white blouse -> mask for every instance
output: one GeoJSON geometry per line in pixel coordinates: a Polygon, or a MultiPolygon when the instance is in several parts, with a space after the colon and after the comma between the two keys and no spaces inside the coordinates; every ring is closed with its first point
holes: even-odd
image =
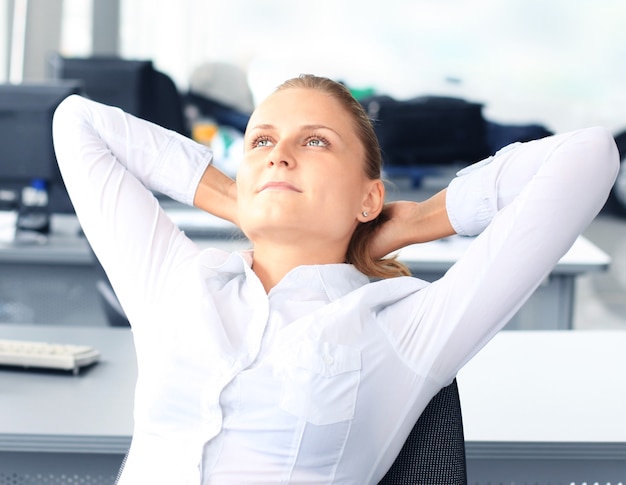
{"type": "Polygon", "coordinates": [[[480,235],[444,277],[431,284],[410,276],[373,282],[348,264],[297,267],[267,294],[251,268],[253,253],[200,249],[166,215],[151,191],[157,191],[190,205],[200,178],[212,158],[209,149],[181,136],[92,101],[74,95],[59,105],[52,128],[60,167],[84,231],[107,272],[132,325],[139,369],[135,399],[135,433],[119,484],[375,484],[385,475],[422,410],[442,386],[449,384],[461,367],[511,318],[601,209],[618,171],[618,153],[609,131],[593,128],[503,148],[498,154],[465,170],[449,184],[447,210],[458,234],[480,235]]]}

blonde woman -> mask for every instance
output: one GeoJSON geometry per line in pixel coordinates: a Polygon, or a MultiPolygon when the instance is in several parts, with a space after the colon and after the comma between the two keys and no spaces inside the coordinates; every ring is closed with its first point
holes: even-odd
{"type": "Polygon", "coordinates": [[[427,201],[385,204],[379,146],[367,115],[344,87],[330,80],[308,75],[287,81],[254,110],[245,134],[245,149],[236,182],[213,168],[208,148],[115,109],[74,96],[61,103],[54,119],[54,137],[59,163],[82,227],[111,280],[132,325],[138,364],[134,437],[119,484],[377,484],[390,466],[426,404],[523,304],[603,206],[618,170],[618,155],[612,136],[603,128],[591,128],[505,148],[496,155],[463,171],[447,188],[427,201]],[[202,250],[170,221],[151,192],[157,191],[236,223],[251,241],[251,250],[231,253],[214,249],[202,250]],[[409,276],[403,264],[385,256],[404,246],[456,234],[479,236],[445,276],[431,284],[409,276]]]}

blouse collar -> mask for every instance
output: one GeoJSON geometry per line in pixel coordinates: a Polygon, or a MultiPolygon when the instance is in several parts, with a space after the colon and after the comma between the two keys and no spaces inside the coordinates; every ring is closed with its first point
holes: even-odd
{"type": "MultiPolygon", "coordinates": [[[[271,290],[269,294],[285,291],[305,289],[311,295],[316,293],[330,301],[334,301],[363,286],[369,282],[369,278],[350,264],[324,264],[322,265],[305,265],[297,267],[288,272],[278,284],[271,290]]],[[[245,273],[247,279],[259,280],[252,269],[253,257],[253,250],[238,251],[230,253],[214,249],[208,249],[202,252],[201,265],[210,270],[223,274],[238,274],[245,273]]]]}

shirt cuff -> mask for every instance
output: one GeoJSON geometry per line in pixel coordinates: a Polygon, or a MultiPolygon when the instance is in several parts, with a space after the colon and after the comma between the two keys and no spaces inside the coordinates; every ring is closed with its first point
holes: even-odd
{"type": "Polygon", "coordinates": [[[456,233],[465,236],[474,236],[481,233],[488,225],[497,211],[497,207],[485,189],[485,182],[480,169],[492,162],[493,157],[489,157],[458,172],[457,177],[452,180],[448,187],[446,197],[446,208],[449,219],[456,233]]]}
{"type": "Polygon", "coordinates": [[[157,173],[154,179],[155,183],[154,189],[184,204],[192,205],[196,190],[207,167],[213,162],[213,152],[206,146],[180,136],[174,135],[161,157],[158,164],[157,173]]]}
{"type": "Polygon", "coordinates": [[[446,207],[450,221],[458,235],[473,236],[480,234],[489,224],[498,210],[498,182],[487,176],[489,170],[488,166],[501,155],[514,150],[520,146],[521,142],[514,142],[498,150],[494,155],[466,167],[458,172],[456,178],[452,180],[448,188],[446,198],[446,207]]]}

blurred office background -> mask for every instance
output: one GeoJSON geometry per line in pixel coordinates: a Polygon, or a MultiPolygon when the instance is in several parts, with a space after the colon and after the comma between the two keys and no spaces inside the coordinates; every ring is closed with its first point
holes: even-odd
{"type": "MultiPolygon", "coordinates": [[[[626,91],[622,86],[626,75],[626,30],[622,28],[626,13],[624,0],[442,0],[390,0],[384,3],[359,0],[319,0],[313,3],[284,0],[249,1],[231,0],[0,0],[0,82],[36,81],[46,78],[46,57],[54,51],[66,56],[117,55],[131,59],[151,59],[157,68],[170,76],[181,91],[187,89],[192,71],[209,60],[233,63],[245,71],[255,103],[285,78],[307,71],[340,79],[355,88],[367,88],[402,99],[425,94],[451,95],[482,103],[487,119],[504,123],[540,123],[555,133],[601,123],[617,134],[626,129],[626,91]]],[[[579,277],[575,323],[578,328],[626,328],[626,263],[623,255],[626,242],[626,219],[604,212],[585,235],[613,258],[610,271],[579,277]]]]}
{"type": "Polygon", "coordinates": [[[556,132],[597,123],[619,130],[626,126],[622,114],[626,105],[626,93],[621,84],[626,75],[626,32],[622,27],[626,6],[621,0],[547,0],[445,0],[391,0],[387,2],[320,0],[314,3],[282,0],[255,2],[236,0],[0,0],[0,80],[44,78],[44,58],[49,51],[59,51],[64,55],[118,54],[129,58],[152,59],[157,67],[170,75],[181,89],[185,89],[192,71],[203,62],[218,60],[235,63],[248,72],[255,98],[262,97],[285,77],[307,71],[338,77],[355,87],[373,87],[392,96],[409,97],[422,93],[440,93],[457,95],[486,103],[486,116],[503,121],[540,121],[556,132]],[[20,62],[20,39],[25,39],[23,62],[20,62]]]}

